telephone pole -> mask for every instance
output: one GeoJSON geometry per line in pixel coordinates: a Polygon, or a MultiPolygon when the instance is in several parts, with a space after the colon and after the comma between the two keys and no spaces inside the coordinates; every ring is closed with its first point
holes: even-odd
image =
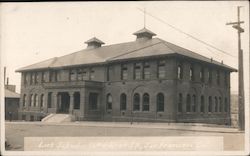
{"type": "Polygon", "coordinates": [[[241,48],[241,33],[245,32],[244,31],[244,30],[240,25],[245,22],[244,21],[240,21],[240,10],[241,6],[238,6],[237,9],[237,15],[238,21],[236,22],[232,22],[225,24],[228,25],[232,25],[232,27],[236,29],[238,33],[238,119],[239,129],[243,131],[245,130],[245,121],[244,97],[244,87],[243,62],[243,51],[241,48]]]}

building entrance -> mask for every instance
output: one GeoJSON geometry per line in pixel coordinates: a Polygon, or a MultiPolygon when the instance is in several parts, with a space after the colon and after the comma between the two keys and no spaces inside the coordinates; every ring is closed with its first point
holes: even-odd
{"type": "Polygon", "coordinates": [[[69,113],[70,99],[69,93],[65,92],[59,92],[58,95],[58,113],[69,113]]]}

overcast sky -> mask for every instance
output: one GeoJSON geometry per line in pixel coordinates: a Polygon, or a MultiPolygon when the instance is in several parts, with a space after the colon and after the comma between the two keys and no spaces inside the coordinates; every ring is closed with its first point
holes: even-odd
{"type": "MultiPolygon", "coordinates": [[[[231,54],[233,57],[200,43],[164,24],[148,15],[146,15],[146,27],[157,34],[157,37],[178,45],[215,60],[221,61],[237,69],[238,66],[237,31],[230,26],[225,25],[226,22],[233,22],[237,20],[237,5],[244,6],[241,10],[241,19],[246,22],[241,26],[246,30],[242,35],[242,47],[244,51],[245,82],[245,86],[249,86],[249,23],[249,10],[247,1],[236,2],[230,1],[223,1],[201,2],[197,1],[191,2],[162,2],[63,2],[57,3],[53,2],[45,3],[2,3],[0,7],[0,30],[1,38],[0,42],[1,58],[1,70],[3,73],[3,66],[7,66],[7,75],[10,79],[10,83],[17,85],[17,92],[20,92],[20,73],[15,72],[16,69],[50,58],[64,55],[86,48],[84,42],[94,36],[104,41],[107,45],[131,41],[135,40],[133,33],[142,28],[144,24],[144,15],[139,9],[145,8],[147,12],[157,17],[189,34],[193,35],[201,40],[213,45],[218,48],[231,54]]],[[[231,80],[231,91],[237,91],[237,73],[233,73],[231,80]]]]}

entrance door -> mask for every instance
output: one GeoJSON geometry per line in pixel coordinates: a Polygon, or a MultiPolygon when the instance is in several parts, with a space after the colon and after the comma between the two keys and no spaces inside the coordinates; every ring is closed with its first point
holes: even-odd
{"type": "Polygon", "coordinates": [[[59,100],[58,99],[59,105],[59,111],[58,109],[59,113],[69,113],[70,99],[70,97],[68,93],[66,92],[61,92],[57,94],[59,95],[58,96],[59,100]]]}

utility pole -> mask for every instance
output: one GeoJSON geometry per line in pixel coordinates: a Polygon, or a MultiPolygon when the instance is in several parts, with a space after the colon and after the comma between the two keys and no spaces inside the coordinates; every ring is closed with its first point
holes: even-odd
{"type": "Polygon", "coordinates": [[[244,87],[243,62],[243,51],[241,48],[241,33],[245,32],[244,31],[244,29],[240,27],[240,24],[244,23],[244,21],[240,21],[240,10],[241,6],[239,6],[237,7],[237,11],[238,21],[236,22],[232,22],[225,24],[228,25],[232,25],[232,27],[236,29],[238,33],[238,119],[239,129],[242,131],[246,130],[245,129],[245,121],[244,97],[244,87]]]}
{"type": "Polygon", "coordinates": [[[6,67],[4,65],[4,84],[5,86],[6,76],[6,67]]]}

